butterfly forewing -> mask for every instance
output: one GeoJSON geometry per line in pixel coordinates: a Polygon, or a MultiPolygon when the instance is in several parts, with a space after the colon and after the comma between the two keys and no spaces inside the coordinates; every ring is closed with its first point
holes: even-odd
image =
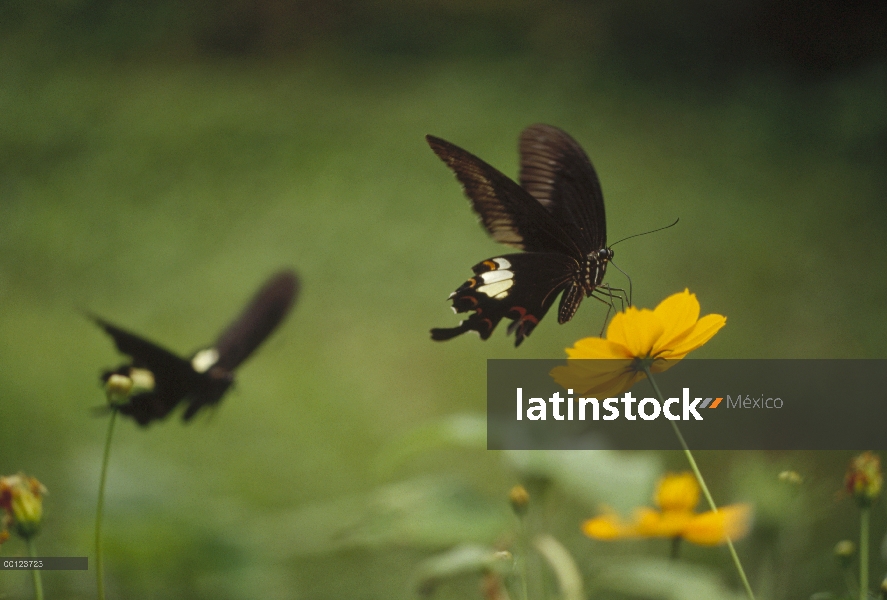
{"type": "Polygon", "coordinates": [[[289,311],[298,293],[299,287],[298,280],[292,271],[284,271],[271,278],[257,293],[240,315],[219,337],[213,348],[219,353],[215,366],[228,370],[233,370],[249,357],[280,323],[289,311]]]}
{"type": "Polygon", "coordinates": [[[565,233],[543,206],[518,184],[479,158],[459,147],[444,140],[428,135],[426,139],[434,152],[454,171],[481,222],[496,241],[522,250],[534,252],[561,252],[579,257],[581,253],[580,249],[565,233]]]}
{"type": "Polygon", "coordinates": [[[596,172],[585,152],[568,134],[557,128],[546,125],[533,125],[522,132],[519,145],[521,159],[520,184],[547,209],[561,227],[576,241],[584,255],[606,247],[606,224],[603,198],[596,172]]]}

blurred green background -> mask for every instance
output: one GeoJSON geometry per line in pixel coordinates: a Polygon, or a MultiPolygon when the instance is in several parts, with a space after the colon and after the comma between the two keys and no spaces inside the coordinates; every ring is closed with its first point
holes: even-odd
{"type": "MultiPolygon", "coordinates": [[[[290,265],[303,277],[303,292],[291,317],[243,368],[220,409],[185,427],[175,418],[144,431],[124,420],[114,434],[105,523],[107,586],[111,598],[415,598],[425,559],[465,541],[508,548],[516,526],[506,501],[508,488],[522,480],[551,482],[536,527],[555,533],[574,555],[596,597],[661,597],[607,582],[607,568],[644,556],[667,557],[666,542],[602,544],[582,538],[578,526],[603,500],[622,508],[647,502],[662,469],[686,469],[682,456],[670,453],[580,453],[526,457],[483,450],[486,358],[558,358],[576,339],[599,332],[605,310],[590,301],[563,327],[550,315],[517,351],[502,328],[483,344],[474,335],[432,344],[427,330],[457,324],[444,299],[469,276],[471,265],[503,251],[482,231],[450,172],[425,145],[424,134],[443,136],[515,177],[518,133],[530,123],[549,122],[566,130],[589,152],[603,185],[611,241],[680,220],[677,227],[619,245],[616,263],[633,277],[636,304],[648,307],[686,287],[698,294],[704,312],[727,314],[728,326],[694,357],[878,358],[887,355],[887,243],[887,6],[882,2],[654,2],[403,0],[125,2],[121,0],[10,0],[0,3],[0,474],[26,471],[48,486],[45,529],[37,541],[42,555],[92,555],[92,526],[105,421],[92,413],[104,400],[97,374],[120,361],[109,339],[79,312],[87,309],[185,355],[212,340],[271,272],[290,265]]],[[[807,598],[816,591],[842,589],[843,578],[830,553],[835,541],[854,534],[855,508],[836,496],[849,453],[702,453],[720,502],[753,501],[759,513],[755,533],[738,547],[763,598],[807,598]],[[800,490],[787,490],[775,475],[790,467],[808,481],[800,490]]],[[[723,549],[688,549],[687,561],[704,569],[676,575],[711,585],[707,598],[738,587],[723,549]]],[[[94,598],[92,571],[44,573],[47,598],[94,598]]],[[[443,577],[433,597],[480,597],[477,576],[443,577]]],[[[0,598],[32,597],[28,573],[1,572],[0,598]]],[[[885,529],[884,510],[874,514],[876,543],[885,529]]],[[[3,555],[23,553],[21,542],[9,541],[3,555]]],[[[875,551],[873,582],[886,568],[875,551]]],[[[659,567],[634,564],[635,573],[658,573],[659,567]]]]}

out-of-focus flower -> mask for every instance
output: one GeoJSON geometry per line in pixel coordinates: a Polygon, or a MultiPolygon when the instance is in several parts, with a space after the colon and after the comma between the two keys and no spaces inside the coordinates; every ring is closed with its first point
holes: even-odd
{"type": "Polygon", "coordinates": [[[879,497],[883,483],[883,478],[879,456],[871,452],[865,452],[852,459],[845,477],[845,485],[847,490],[857,501],[860,506],[868,506],[879,497]]]}
{"type": "Polygon", "coordinates": [[[849,567],[856,553],[856,546],[854,542],[850,540],[840,540],[835,546],[833,551],[842,567],[846,568],[849,567]]]}
{"type": "Polygon", "coordinates": [[[804,477],[795,471],[789,470],[779,472],[778,476],[778,480],[785,483],[798,486],[804,484],[804,477]]]}
{"type": "Polygon", "coordinates": [[[133,380],[128,376],[116,373],[112,373],[105,382],[105,389],[109,405],[113,406],[125,403],[128,399],[133,388],[133,380]]]}
{"type": "Polygon", "coordinates": [[[524,515],[527,511],[530,499],[529,493],[523,485],[516,485],[509,491],[509,500],[513,510],[516,514],[520,516],[524,515]]]}
{"type": "Polygon", "coordinates": [[[582,339],[566,350],[568,357],[567,365],[554,368],[550,374],[559,385],[590,397],[602,398],[618,396],[632,387],[636,382],[645,377],[644,369],[649,368],[652,373],[663,372],[713,337],[726,324],[726,317],[715,313],[699,318],[700,306],[696,296],[685,290],[667,297],[653,310],[630,307],[614,316],[607,330],[605,338],[591,337],[582,339]],[[609,359],[604,361],[580,360],[575,359],[609,359]]]}
{"type": "Polygon", "coordinates": [[[659,481],[654,499],[659,510],[647,507],[636,509],[632,523],[625,523],[612,510],[584,523],[582,529],[587,536],[600,540],[610,540],[641,537],[646,538],[654,537],[679,538],[698,545],[717,545],[744,537],[748,532],[751,510],[748,505],[738,504],[722,507],[717,510],[700,513],[693,512],[700,498],[700,488],[694,476],[688,473],[668,474],[659,481]]]}
{"type": "Polygon", "coordinates": [[[19,474],[0,478],[0,506],[6,513],[5,517],[9,524],[20,537],[27,539],[33,537],[40,529],[43,513],[42,496],[47,493],[46,488],[35,478],[19,474]]]}

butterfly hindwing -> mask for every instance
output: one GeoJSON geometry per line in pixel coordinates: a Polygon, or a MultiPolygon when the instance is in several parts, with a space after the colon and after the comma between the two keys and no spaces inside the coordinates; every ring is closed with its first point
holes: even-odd
{"type": "Polygon", "coordinates": [[[574,260],[565,255],[553,253],[524,253],[503,255],[486,260],[472,267],[475,275],[450,295],[455,312],[475,312],[456,327],[431,329],[432,338],[439,341],[448,339],[469,331],[476,331],[482,339],[487,339],[501,320],[506,317],[515,321],[509,325],[509,333],[515,333],[515,345],[519,345],[544,316],[560,292],[571,283],[576,265],[574,260]]]}
{"type": "Polygon", "coordinates": [[[129,398],[128,402],[118,407],[121,413],[133,417],[139,424],[144,425],[155,419],[161,419],[171,412],[196,385],[200,375],[194,372],[189,362],[156,344],[97,317],[92,318],[111,336],[120,352],[131,357],[131,364],[123,365],[114,370],[103,374],[104,381],[113,373],[130,376],[132,368],[144,369],[151,372],[154,379],[153,389],[135,394],[129,398]]]}

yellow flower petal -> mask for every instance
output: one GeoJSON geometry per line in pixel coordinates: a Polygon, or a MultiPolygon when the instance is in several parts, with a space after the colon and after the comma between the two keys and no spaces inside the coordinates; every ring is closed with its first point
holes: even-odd
{"type": "Polygon", "coordinates": [[[683,531],[683,538],[692,543],[700,545],[718,545],[726,542],[727,538],[734,541],[745,536],[749,529],[751,510],[750,506],[743,504],[737,504],[719,508],[717,512],[710,511],[696,515],[685,527],[683,531]]]}
{"type": "Polygon", "coordinates": [[[619,396],[646,375],[637,372],[632,369],[632,360],[584,360],[568,359],[567,365],[553,368],[550,373],[554,381],[566,389],[574,389],[573,394],[602,399],[619,396]]]}
{"type": "Polygon", "coordinates": [[[658,511],[648,508],[640,508],[635,513],[635,532],[642,537],[677,537],[681,534],[695,515],[690,511],[658,511]]]}
{"type": "Polygon", "coordinates": [[[626,347],[630,356],[644,358],[650,356],[654,347],[664,330],[663,324],[653,312],[648,309],[638,309],[634,307],[628,307],[625,312],[617,313],[613,318],[607,330],[607,340],[626,347]]]}
{"type": "Polygon", "coordinates": [[[709,314],[700,319],[690,330],[686,332],[685,336],[674,341],[673,347],[666,349],[669,351],[661,355],[665,358],[676,360],[683,358],[690,352],[702,346],[718,332],[726,324],[726,317],[716,314],[709,314]]]}
{"type": "Polygon", "coordinates": [[[615,512],[607,512],[604,514],[584,522],[582,528],[583,533],[587,536],[594,539],[605,541],[620,539],[632,535],[630,529],[621,520],[615,512]]]}
{"type": "Polygon", "coordinates": [[[623,359],[632,357],[627,348],[610,340],[597,337],[589,337],[578,340],[572,348],[566,349],[567,354],[570,358],[583,359],[623,359]]]}
{"type": "Polygon", "coordinates": [[[685,332],[693,326],[699,318],[700,306],[695,294],[691,294],[687,288],[684,292],[673,294],[662,301],[653,311],[664,325],[664,331],[660,338],[659,349],[668,348],[676,338],[683,336],[685,332]]]}
{"type": "Polygon", "coordinates": [[[692,511],[699,502],[700,494],[700,488],[695,476],[690,471],[678,474],[668,474],[659,481],[654,498],[656,504],[664,511],[692,511]]]}

